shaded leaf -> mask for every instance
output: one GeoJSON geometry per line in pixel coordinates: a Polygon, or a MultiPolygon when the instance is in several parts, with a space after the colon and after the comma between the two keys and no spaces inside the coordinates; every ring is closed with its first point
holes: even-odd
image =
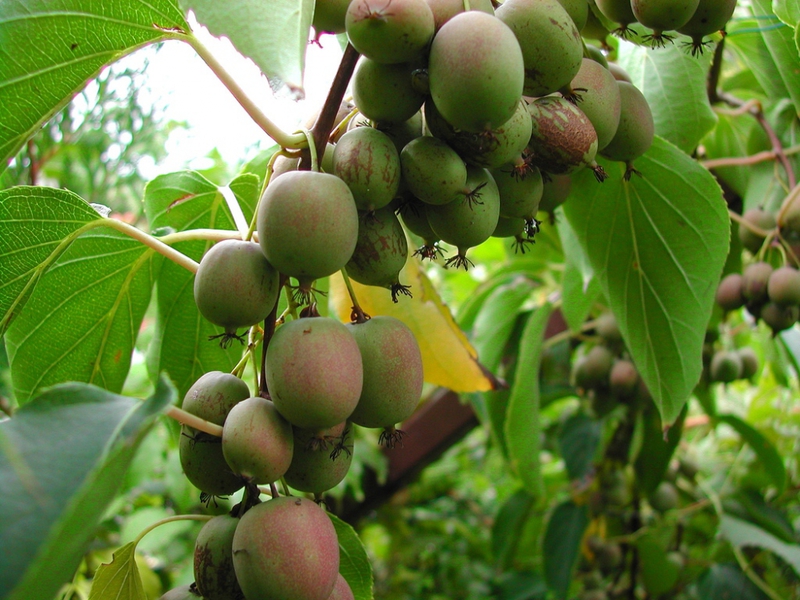
{"type": "Polygon", "coordinates": [[[708,52],[699,57],[693,57],[680,48],[678,44],[671,44],[667,47],[654,49],[642,46],[625,43],[619,46],[619,63],[630,75],[632,82],[644,95],[652,112],[655,125],[655,133],[671,142],[686,153],[691,154],[705,134],[715,126],[717,119],[710,105],[706,88],[706,79],[712,53],[708,52]]]}
{"type": "Polygon", "coordinates": [[[510,567],[515,556],[520,538],[524,531],[524,525],[536,503],[535,498],[524,489],[520,489],[508,498],[500,508],[493,524],[491,534],[492,550],[495,560],[501,569],[506,569],[510,567]]]}
{"type": "Polygon", "coordinates": [[[549,588],[560,598],[566,598],[579,553],[581,541],[589,521],[588,509],[585,505],[580,506],[569,500],[557,506],[550,517],[545,533],[543,545],[544,574],[549,588]]]}
{"type": "Polygon", "coordinates": [[[22,310],[40,277],[68,246],[69,242],[80,234],[88,224],[101,219],[101,215],[84,200],[72,192],[44,187],[16,187],[0,192],[0,337],[4,334],[10,323],[22,310]]]}
{"type": "Polygon", "coordinates": [[[354,595],[355,600],[373,600],[373,577],[372,568],[364,546],[353,527],[343,521],[331,513],[327,514],[332,520],[338,536],[340,553],[340,565],[339,570],[341,574],[347,581],[354,595]]]}
{"type": "Polygon", "coordinates": [[[730,228],[727,208],[718,185],[708,171],[664,140],[657,137],[650,150],[635,162],[642,175],[627,182],[622,180],[624,164],[601,161],[611,177],[599,185],[588,168],[573,175],[573,193],[564,210],[592,265],[619,325],[634,362],[651,393],[665,423],[674,421],[701,375],[704,334],[711,315],[715,291],[728,251],[730,228]]]}
{"type": "MultiPolygon", "coordinates": [[[[371,316],[388,315],[403,321],[413,332],[420,347],[423,359],[424,380],[429,383],[445,387],[457,392],[488,391],[497,386],[496,380],[478,361],[477,353],[455,321],[433,285],[421,269],[417,260],[411,257],[398,275],[401,282],[410,286],[413,297],[401,297],[397,303],[392,302],[389,290],[372,286],[366,286],[351,280],[359,303],[365,312],[371,316]]],[[[330,302],[333,311],[342,322],[349,322],[352,304],[340,273],[330,277],[330,302]]]]}
{"type": "Polygon", "coordinates": [[[663,479],[676,448],[681,439],[684,420],[688,411],[688,403],[667,433],[665,438],[661,418],[654,410],[645,411],[643,415],[642,442],[634,464],[637,485],[644,496],[648,496],[653,493],[663,479]]]}
{"type": "Polygon", "coordinates": [[[664,542],[657,535],[645,534],[636,541],[636,545],[641,562],[640,567],[643,584],[648,593],[657,598],[672,589],[677,582],[680,572],[680,566],[669,560],[664,542]]]}
{"type": "Polygon", "coordinates": [[[772,99],[789,98],[789,92],[774,59],[761,34],[761,28],[776,24],[763,19],[751,18],[733,19],[727,24],[726,48],[732,49],[740,60],[745,64],[756,79],[763,90],[767,98],[772,99]]]}
{"type": "Polygon", "coordinates": [[[302,94],[305,57],[315,0],[273,0],[266,2],[259,0],[230,0],[224,3],[213,0],[180,0],[185,9],[194,11],[199,22],[206,26],[212,34],[229,39],[239,52],[253,60],[269,80],[274,90],[285,84],[292,90],[302,94]]]}
{"type": "Polygon", "coordinates": [[[757,547],[768,550],[776,554],[793,568],[796,574],[800,575],[800,545],[788,543],[776,537],[762,528],[724,513],[720,519],[719,531],[733,545],[737,547],[757,547]]]}
{"type": "Polygon", "coordinates": [[[29,600],[33,598],[53,598],[60,587],[71,579],[95,534],[95,529],[117,492],[137,447],[157,416],[174,402],[175,390],[167,380],[161,378],[153,396],[145,401],[113,394],[91,385],[69,383],[50,388],[16,412],[14,418],[0,423],[0,486],[4,491],[3,503],[5,514],[13,514],[14,518],[0,521],[0,589],[7,591],[9,600],[29,600]]]}
{"type": "Polygon", "coordinates": [[[544,488],[541,470],[540,453],[542,430],[540,411],[541,397],[539,383],[540,364],[545,331],[553,308],[551,304],[546,302],[529,316],[521,337],[516,368],[507,409],[504,430],[511,468],[521,480],[527,491],[539,501],[543,499],[544,488]]]}
{"type": "Polygon", "coordinates": [[[571,480],[583,478],[590,470],[601,438],[602,428],[601,422],[582,413],[571,416],[563,424],[558,438],[560,451],[564,460],[567,472],[571,480]]]}
{"type": "MultiPolygon", "coordinates": [[[[201,316],[195,303],[193,294],[194,274],[170,261],[164,261],[157,283],[157,310],[155,335],[148,349],[147,365],[152,379],[161,371],[169,372],[182,398],[193,383],[204,373],[214,370],[231,371],[241,355],[242,347],[236,344],[226,350],[219,347],[218,341],[210,341],[209,337],[222,333],[222,328],[214,325],[201,316]]],[[[233,219],[217,186],[195,172],[185,171],[158,176],[146,186],[144,199],[145,211],[152,229],[166,228],[177,232],[200,228],[235,229],[233,219]]],[[[203,239],[176,243],[172,246],[197,262],[212,244],[203,239]]]]}
{"type": "Polygon", "coordinates": [[[722,598],[726,600],[764,600],[768,597],[752,583],[736,565],[730,564],[714,564],[701,574],[697,583],[697,594],[698,600],[718,600],[722,598]]]}
{"type": "Polygon", "coordinates": [[[786,484],[786,469],[782,458],[773,444],[762,434],[752,426],[733,414],[717,415],[716,420],[729,425],[737,431],[744,441],[748,443],[755,453],[763,469],[780,492],[784,491],[786,484]]]}
{"type": "Polygon", "coordinates": [[[113,392],[120,392],[129,371],[133,349],[144,314],[150,301],[152,287],[161,264],[161,256],[138,241],[107,227],[98,227],[77,238],[42,277],[31,295],[24,312],[12,323],[5,336],[16,399],[22,404],[44,387],[68,381],[92,383],[113,392]]]}
{"type": "Polygon", "coordinates": [[[540,573],[521,571],[511,571],[503,574],[496,586],[496,595],[492,597],[498,600],[544,600],[547,596],[547,587],[540,573]]]}
{"type": "Polygon", "coordinates": [[[135,558],[136,546],[134,542],[129,542],[114,552],[112,562],[101,564],[94,575],[89,600],[147,600],[142,581],[135,558]]]}
{"type": "Polygon", "coordinates": [[[188,31],[188,25],[174,0],[130,0],[122,2],[97,2],[93,0],[10,0],[0,3],[0,95],[0,172],[6,168],[9,160],[32,134],[107,64],[144,45],[173,37],[171,30],[188,31]]]}
{"type": "Polygon", "coordinates": [[[733,498],[738,502],[745,512],[744,517],[773,535],[789,543],[795,543],[795,533],[791,523],[784,512],[766,502],[760,491],[753,489],[742,489],[733,498]]]}
{"type": "Polygon", "coordinates": [[[572,331],[579,331],[589,313],[591,308],[602,292],[588,258],[582,248],[568,220],[562,218],[557,221],[558,230],[560,235],[565,258],[565,269],[562,278],[562,312],[569,327],[572,331]]]}
{"type": "MultiPolygon", "coordinates": [[[[748,140],[752,129],[757,126],[755,119],[743,119],[739,116],[733,116],[724,114],[718,114],[718,121],[716,126],[702,141],[708,159],[739,157],[749,156],[748,140]]],[[[714,173],[728,184],[738,195],[744,197],[748,187],[750,176],[750,169],[746,167],[728,166],[713,169],[714,173]]]]}
{"type": "Polygon", "coordinates": [[[751,11],[753,15],[760,19],[761,27],[760,33],[765,45],[773,59],[777,71],[794,105],[796,113],[800,111],[800,72],[797,68],[797,64],[800,59],[798,48],[794,39],[795,33],[793,28],[779,21],[772,11],[772,0],[752,0],[751,5],[751,11]],[[769,21],[768,26],[764,26],[766,21],[769,21]]]}

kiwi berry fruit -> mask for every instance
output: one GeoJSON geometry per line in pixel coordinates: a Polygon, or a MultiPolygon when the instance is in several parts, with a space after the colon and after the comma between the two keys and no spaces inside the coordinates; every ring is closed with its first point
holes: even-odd
{"type": "Polygon", "coordinates": [[[291,463],[284,477],[287,484],[296,490],[314,494],[318,496],[324,492],[333,488],[343,480],[349,470],[353,455],[354,441],[352,426],[348,421],[322,431],[294,428],[294,449],[291,463]]]}
{"type": "Polygon", "coordinates": [[[730,351],[720,350],[713,355],[709,369],[710,379],[714,382],[729,383],[742,377],[742,362],[738,353],[730,351]]]}
{"type": "Polygon", "coordinates": [[[750,379],[758,372],[759,364],[758,358],[754,350],[750,347],[744,347],[736,349],[742,364],[741,379],[750,379]]]}
{"type": "Polygon", "coordinates": [[[410,62],[421,57],[427,49],[434,32],[434,19],[432,11],[425,0],[353,0],[348,7],[345,18],[345,25],[348,38],[353,47],[361,54],[377,62],[391,64],[410,62]]]}
{"type": "Polygon", "coordinates": [[[752,263],[745,268],[742,274],[742,294],[747,301],[758,303],[768,300],[768,282],[774,268],[768,263],[763,261],[758,262],[752,263]]]}
{"type": "Polygon", "coordinates": [[[688,43],[693,56],[702,54],[704,47],[710,43],[702,41],[704,37],[723,29],[732,16],[738,0],[700,0],[697,8],[687,23],[677,28],[677,32],[691,37],[692,41],[688,43]]]}
{"type": "Polygon", "coordinates": [[[797,322],[800,317],[800,307],[797,305],[780,305],[772,301],[768,301],[761,307],[759,315],[761,319],[772,329],[774,335],[781,331],[791,328],[797,322]]]}
{"type": "Polygon", "coordinates": [[[639,377],[638,371],[633,363],[628,360],[622,359],[614,362],[609,375],[609,386],[611,393],[621,399],[628,399],[633,397],[636,393],[639,377]]]}
{"type": "Polygon", "coordinates": [[[759,229],[766,231],[773,230],[776,226],[776,219],[774,214],[761,208],[755,207],[745,211],[742,217],[746,224],[739,224],[738,236],[743,246],[753,254],[755,254],[760,250],[766,238],[755,231],[746,225],[750,224],[759,229]]]}
{"type": "Polygon", "coordinates": [[[438,138],[430,136],[421,136],[409,142],[401,151],[400,158],[403,178],[411,193],[420,200],[429,204],[448,204],[464,191],[467,173],[463,159],[445,142],[438,138]]]}
{"type": "Polygon", "coordinates": [[[654,47],[663,47],[666,42],[672,41],[673,37],[663,32],[676,30],[686,24],[698,8],[699,0],[631,0],[631,7],[638,22],[653,30],[652,34],[643,38],[645,42],[649,42],[654,47]]]}
{"type": "Polygon", "coordinates": [[[321,33],[337,34],[346,32],[345,17],[351,0],[315,0],[312,24],[318,38],[321,33]]]}
{"type": "Polygon", "coordinates": [[[715,297],[716,303],[726,312],[738,309],[745,305],[746,300],[743,294],[743,276],[739,273],[730,273],[721,280],[718,286],[715,297]]]}
{"type": "Polygon", "coordinates": [[[358,63],[352,81],[352,91],[355,104],[364,116],[382,125],[400,123],[409,119],[417,113],[423,104],[425,95],[414,89],[412,75],[416,66],[408,63],[392,64],[382,64],[362,56],[358,63]]]}
{"type": "Polygon", "coordinates": [[[784,266],[777,269],[773,270],[769,277],[767,287],[767,291],[770,301],[782,306],[789,305],[800,305],[800,271],[790,266],[784,266]]]}
{"type": "Polygon", "coordinates": [[[653,509],[661,513],[677,508],[679,504],[679,498],[677,489],[674,484],[668,481],[661,481],[648,499],[650,504],[653,509]]]}
{"type": "Polygon", "coordinates": [[[655,126],[652,113],[645,97],[633,84],[617,79],[620,94],[621,108],[619,124],[612,140],[600,151],[601,155],[612,160],[625,162],[627,168],[624,176],[625,180],[629,180],[633,173],[639,173],[633,166],[633,161],[645,153],[651,147],[655,134],[655,126]]]}
{"type": "Polygon", "coordinates": [[[621,112],[621,100],[619,88],[614,77],[609,70],[595,60],[588,58],[584,58],[579,71],[570,83],[570,88],[579,100],[578,105],[593,125],[598,138],[598,151],[606,147],[614,137],[618,128],[621,112]]]}
{"type": "Polygon", "coordinates": [[[635,36],[635,32],[628,26],[638,21],[632,9],[630,0],[596,0],[596,5],[601,14],[619,26],[611,32],[621,38],[626,39],[635,36]]]}
{"type": "Polygon", "coordinates": [[[193,570],[197,590],[204,600],[235,600],[244,598],[236,578],[233,562],[232,546],[234,533],[239,522],[238,518],[225,514],[214,517],[204,524],[197,536],[194,549],[193,570]]]}
{"type": "Polygon", "coordinates": [[[614,357],[611,351],[606,347],[602,345],[595,345],[585,354],[576,361],[574,372],[575,385],[581,388],[588,389],[599,389],[608,387],[610,373],[612,369],[614,361],[614,357]]]}

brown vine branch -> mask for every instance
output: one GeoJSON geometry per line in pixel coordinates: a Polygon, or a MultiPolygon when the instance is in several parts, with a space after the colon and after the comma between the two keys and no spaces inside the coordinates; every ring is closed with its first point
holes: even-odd
{"type": "MultiPolygon", "coordinates": [[[[700,161],[703,166],[710,170],[717,168],[737,166],[748,166],[777,159],[777,154],[771,150],[766,150],[747,157],[727,157],[700,161]]],[[[784,155],[789,156],[800,152],[800,146],[793,146],[784,150],[784,155]]]]}
{"type": "MultiPolygon", "coordinates": [[[[261,364],[259,390],[260,395],[266,398],[269,398],[268,386],[266,376],[266,355],[268,346],[275,331],[277,313],[279,302],[279,294],[270,313],[264,321],[264,331],[262,341],[262,345],[261,364]]],[[[286,284],[286,277],[281,274],[280,289],[286,284]]]]}

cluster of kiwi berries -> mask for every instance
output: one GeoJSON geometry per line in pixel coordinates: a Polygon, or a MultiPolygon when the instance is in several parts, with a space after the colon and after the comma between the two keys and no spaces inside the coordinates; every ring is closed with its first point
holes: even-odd
{"type": "Polygon", "coordinates": [[[390,247],[398,265],[405,242],[396,214],[408,230],[425,241],[417,253],[430,260],[440,255],[440,240],[459,250],[445,264],[468,268],[467,250],[493,237],[512,238],[517,249],[524,249],[538,230],[537,211],[551,211],[568,195],[568,176],[583,168],[591,168],[600,182],[608,176],[595,160],[597,155],[629,164],[626,178],[635,172],[631,162],[648,150],[654,135],[653,117],[644,97],[620,68],[610,66],[600,49],[589,50],[581,36],[591,5],[585,0],[561,4],[556,0],[507,0],[496,8],[490,0],[477,0],[468,5],[460,0],[317,0],[314,20],[316,32],[345,33],[350,43],[361,56],[351,82],[355,111],[334,130],[321,167],[345,182],[352,191],[359,214],[359,248],[347,270],[356,281],[392,287],[394,295],[403,292],[395,277],[371,277],[375,264],[390,247]]]}

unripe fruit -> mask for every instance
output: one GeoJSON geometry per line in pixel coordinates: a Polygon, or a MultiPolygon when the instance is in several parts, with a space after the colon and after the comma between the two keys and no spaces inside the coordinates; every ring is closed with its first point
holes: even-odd
{"type": "Polygon", "coordinates": [[[346,183],[353,195],[357,209],[363,211],[373,211],[388,205],[395,196],[399,188],[401,172],[399,155],[391,139],[384,133],[375,128],[359,127],[345,133],[336,145],[334,152],[334,174],[346,183]]]}
{"type": "Polygon", "coordinates": [[[413,332],[402,322],[390,316],[376,316],[365,322],[347,325],[356,341],[363,359],[364,381],[362,392],[358,404],[349,419],[354,423],[369,428],[390,427],[408,418],[414,411],[421,397],[423,381],[423,367],[420,349],[413,332]]]}
{"type": "Polygon", "coordinates": [[[663,46],[666,40],[671,40],[671,36],[665,36],[663,32],[678,29],[688,22],[697,9],[700,0],[631,0],[631,7],[638,22],[654,31],[650,38],[653,46],[663,46]]]}
{"type": "Polygon", "coordinates": [[[736,352],[722,351],[718,351],[713,355],[709,370],[711,381],[716,382],[729,383],[742,377],[742,360],[736,352]]]}
{"type": "Polygon", "coordinates": [[[353,76],[352,87],[354,101],[360,112],[368,118],[381,124],[402,123],[418,112],[424,101],[425,96],[414,89],[412,83],[412,71],[417,67],[408,63],[387,65],[362,57],[359,62],[353,76]]]}
{"type": "Polygon", "coordinates": [[[767,300],[767,291],[768,281],[773,269],[769,263],[761,261],[749,265],[744,269],[742,277],[742,293],[746,300],[757,303],[767,300]]]}
{"type": "MultiPolygon", "coordinates": [[[[776,227],[776,220],[774,214],[759,208],[750,208],[742,216],[745,221],[762,230],[769,231],[776,227]]],[[[740,224],[738,234],[743,247],[755,254],[759,251],[765,239],[766,238],[753,231],[745,224],[740,224]]]]}
{"type": "Polygon", "coordinates": [[[625,39],[630,37],[633,31],[627,26],[637,21],[632,9],[630,0],[596,0],[596,6],[603,15],[613,22],[619,25],[617,29],[613,31],[614,34],[625,39]]]}
{"type": "Polygon", "coordinates": [[[678,492],[674,484],[667,481],[662,481],[648,499],[652,508],[659,512],[665,512],[677,508],[679,504],[679,499],[678,492]]]}
{"type": "Polygon", "coordinates": [[[622,343],[623,339],[621,329],[612,311],[607,311],[598,316],[595,323],[595,332],[604,340],[606,344],[613,345],[622,343]]]}
{"type": "Polygon", "coordinates": [[[562,176],[554,175],[548,180],[544,180],[542,196],[539,206],[539,211],[546,212],[552,214],[555,209],[566,201],[569,196],[571,189],[571,178],[566,175],[562,176]]]}
{"type": "Polygon", "coordinates": [[[770,301],[774,302],[779,305],[800,305],[800,271],[788,266],[783,266],[773,271],[770,275],[768,282],[767,291],[770,301]]]}
{"type": "Polygon", "coordinates": [[[638,371],[633,363],[628,360],[619,360],[614,363],[609,375],[609,387],[612,393],[619,398],[626,399],[633,397],[637,391],[639,376],[638,371]]]}
{"type": "Polygon", "coordinates": [[[326,317],[303,318],[286,323],[277,329],[267,349],[266,377],[269,391],[276,408],[289,422],[298,427],[309,429],[325,429],[343,422],[349,417],[356,405],[361,394],[363,381],[363,371],[361,355],[357,344],[347,327],[334,319],[326,317]]]}
{"type": "Polygon", "coordinates": [[[352,461],[354,442],[350,423],[342,423],[334,427],[322,431],[294,428],[294,450],[291,463],[284,477],[287,484],[298,491],[313,493],[318,495],[333,488],[344,479],[352,461]]]}
{"type": "Polygon", "coordinates": [[[424,202],[431,204],[446,204],[454,200],[456,196],[464,191],[467,173],[464,161],[447,143],[435,137],[429,136],[422,136],[411,141],[401,150],[400,157],[403,177],[408,188],[415,197],[424,202]]]}
{"type": "MultiPolygon", "coordinates": [[[[464,11],[465,9],[463,0],[427,0],[428,4],[433,12],[436,32],[448,21],[454,16],[464,11]]],[[[494,8],[491,0],[471,0],[469,4],[471,10],[481,11],[490,15],[494,15],[494,8]]]]}
{"type": "Polygon", "coordinates": [[[295,171],[283,175],[269,184],[261,200],[257,220],[259,242],[266,257],[281,273],[298,279],[302,283],[309,283],[315,279],[328,276],[341,269],[352,255],[357,237],[358,225],[358,215],[353,196],[346,183],[334,175],[309,171],[295,171]]]}
{"type": "Polygon", "coordinates": [[[574,377],[576,386],[586,389],[596,389],[608,387],[610,373],[613,365],[614,357],[610,350],[604,346],[600,345],[594,346],[576,362],[574,377]]]}
{"type": "Polygon", "coordinates": [[[703,45],[703,37],[723,29],[732,16],[738,0],[700,0],[697,8],[688,22],[682,26],[678,28],[678,32],[691,37],[691,51],[693,55],[702,53],[703,45]]]}
{"type": "Polygon", "coordinates": [[[570,87],[580,99],[578,105],[593,125],[598,139],[598,150],[605,148],[613,138],[618,128],[621,112],[621,100],[619,88],[614,77],[609,70],[594,60],[584,57],[579,71],[570,83],[570,87]]]}
{"type": "Polygon", "coordinates": [[[337,534],[331,521],[323,509],[309,499],[283,496],[255,505],[242,516],[233,538],[233,557],[236,576],[247,600],[267,598],[274,600],[327,600],[334,588],[339,571],[339,550],[337,534]]]}
{"type": "Polygon", "coordinates": [[[509,163],[499,168],[490,171],[497,185],[500,196],[500,215],[509,218],[533,219],[538,211],[543,191],[543,181],[540,171],[534,166],[527,167],[523,164],[518,165],[509,163]]]}
{"type": "Polygon", "coordinates": [[[498,223],[491,237],[503,238],[521,236],[524,232],[526,224],[525,220],[521,218],[509,218],[500,216],[498,223]]]}
{"type": "Polygon", "coordinates": [[[397,294],[411,295],[407,287],[400,283],[398,277],[407,260],[408,248],[405,233],[394,211],[389,206],[374,212],[361,215],[358,237],[355,250],[346,267],[347,274],[356,281],[365,285],[383,287],[391,290],[393,301],[397,301],[397,294]]]}
{"type": "Polygon", "coordinates": [[[569,83],[579,70],[583,54],[583,46],[579,31],[569,14],[557,0],[507,0],[494,12],[515,34],[522,52],[525,72],[523,93],[527,96],[543,96],[556,91],[569,83]]]}
{"type": "Polygon", "coordinates": [[[359,53],[377,62],[393,64],[413,61],[423,55],[434,33],[434,20],[432,11],[424,0],[354,0],[349,5],[345,21],[347,34],[350,42],[359,53]]]}
{"type": "Polygon", "coordinates": [[[329,600],[354,600],[354,595],[351,588],[344,577],[340,574],[339,574],[333,591],[328,599],[329,600]]]}
{"type": "Polygon", "coordinates": [[[589,3],[585,0],[559,0],[559,2],[571,18],[576,28],[580,32],[585,26],[588,19],[588,13],[590,12],[589,3]]]}
{"type": "Polygon", "coordinates": [[[772,330],[774,334],[790,328],[797,322],[800,315],[800,308],[796,305],[782,305],[769,301],[761,307],[760,313],[760,317],[772,330]]]}
{"type": "Polygon", "coordinates": [[[213,518],[204,524],[199,533],[195,543],[193,567],[195,582],[198,591],[205,600],[236,600],[242,598],[242,592],[236,579],[233,563],[232,544],[234,534],[240,519],[225,514],[213,518]]]}
{"type": "Polygon", "coordinates": [[[471,11],[458,14],[445,23],[434,38],[429,57],[429,80],[432,99],[442,116],[455,128],[475,132],[498,127],[510,119],[516,109],[522,92],[524,73],[522,52],[512,30],[496,17],[481,12],[471,11]]]}
{"type": "Polygon", "coordinates": [[[624,81],[632,84],[632,80],[629,74],[618,64],[613,62],[609,62],[607,67],[617,81],[624,81]]]}
{"type": "Polygon", "coordinates": [[[278,412],[271,401],[261,397],[252,397],[237,404],[230,412],[223,427],[222,446],[224,456],[233,471],[255,484],[266,484],[275,482],[283,476],[291,463],[293,448],[292,426],[278,412]]]}
{"type": "Polygon", "coordinates": [[[609,573],[617,569],[622,562],[623,555],[620,544],[607,542],[597,548],[595,555],[600,570],[604,573],[609,573]]]}
{"type": "Polygon", "coordinates": [[[609,70],[609,65],[608,60],[605,55],[601,49],[593,45],[587,44],[585,52],[586,53],[585,57],[597,62],[605,68],[609,70]]]}
{"type": "Polygon", "coordinates": [[[201,314],[211,322],[224,328],[226,334],[235,335],[237,329],[251,326],[264,320],[270,313],[277,300],[279,289],[279,276],[276,270],[264,256],[258,244],[239,240],[224,240],[215,244],[201,259],[194,281],[194,299],[201,314]]]}
{"type": "Polygon", "coordinates": [[[746,300],[743,294],[743,279],[741,274],[737,273],[731,273],[721,280],[716,292],[715,299],[716,301],[724,311],[730,311],[735,310],[745,305],[746,300]]]}
{"type": "Polygon", "coordinates": [[[744,347],[737,349],[738,356],[739,355],[742,365],[741,379],[750,379],[757,373],[759,365],[757,356],[753,349],[749,347],[744,347]]]}
{"type": "Polygon", "coordinates": [[[634,171],[631,162],[650,149],[655,133],[655,128],[652,113],[645,97],[636,87],[626,81],[618,81],[621,103],[620,121],[616,132],[611,141],[599,154],[612,160],[627,162],[628,168],[625,176],[628,180],[634,171]]]}
{"type": "Polygon", "coordinates": [[[250,396],[250,390],[246,383],[241,379],[232,374],[220,371],[211,371],[198,378],[185,395],[181,408],[187,412],[218,425],[223,425],[228,414],[235,405],[250,396]]]}

